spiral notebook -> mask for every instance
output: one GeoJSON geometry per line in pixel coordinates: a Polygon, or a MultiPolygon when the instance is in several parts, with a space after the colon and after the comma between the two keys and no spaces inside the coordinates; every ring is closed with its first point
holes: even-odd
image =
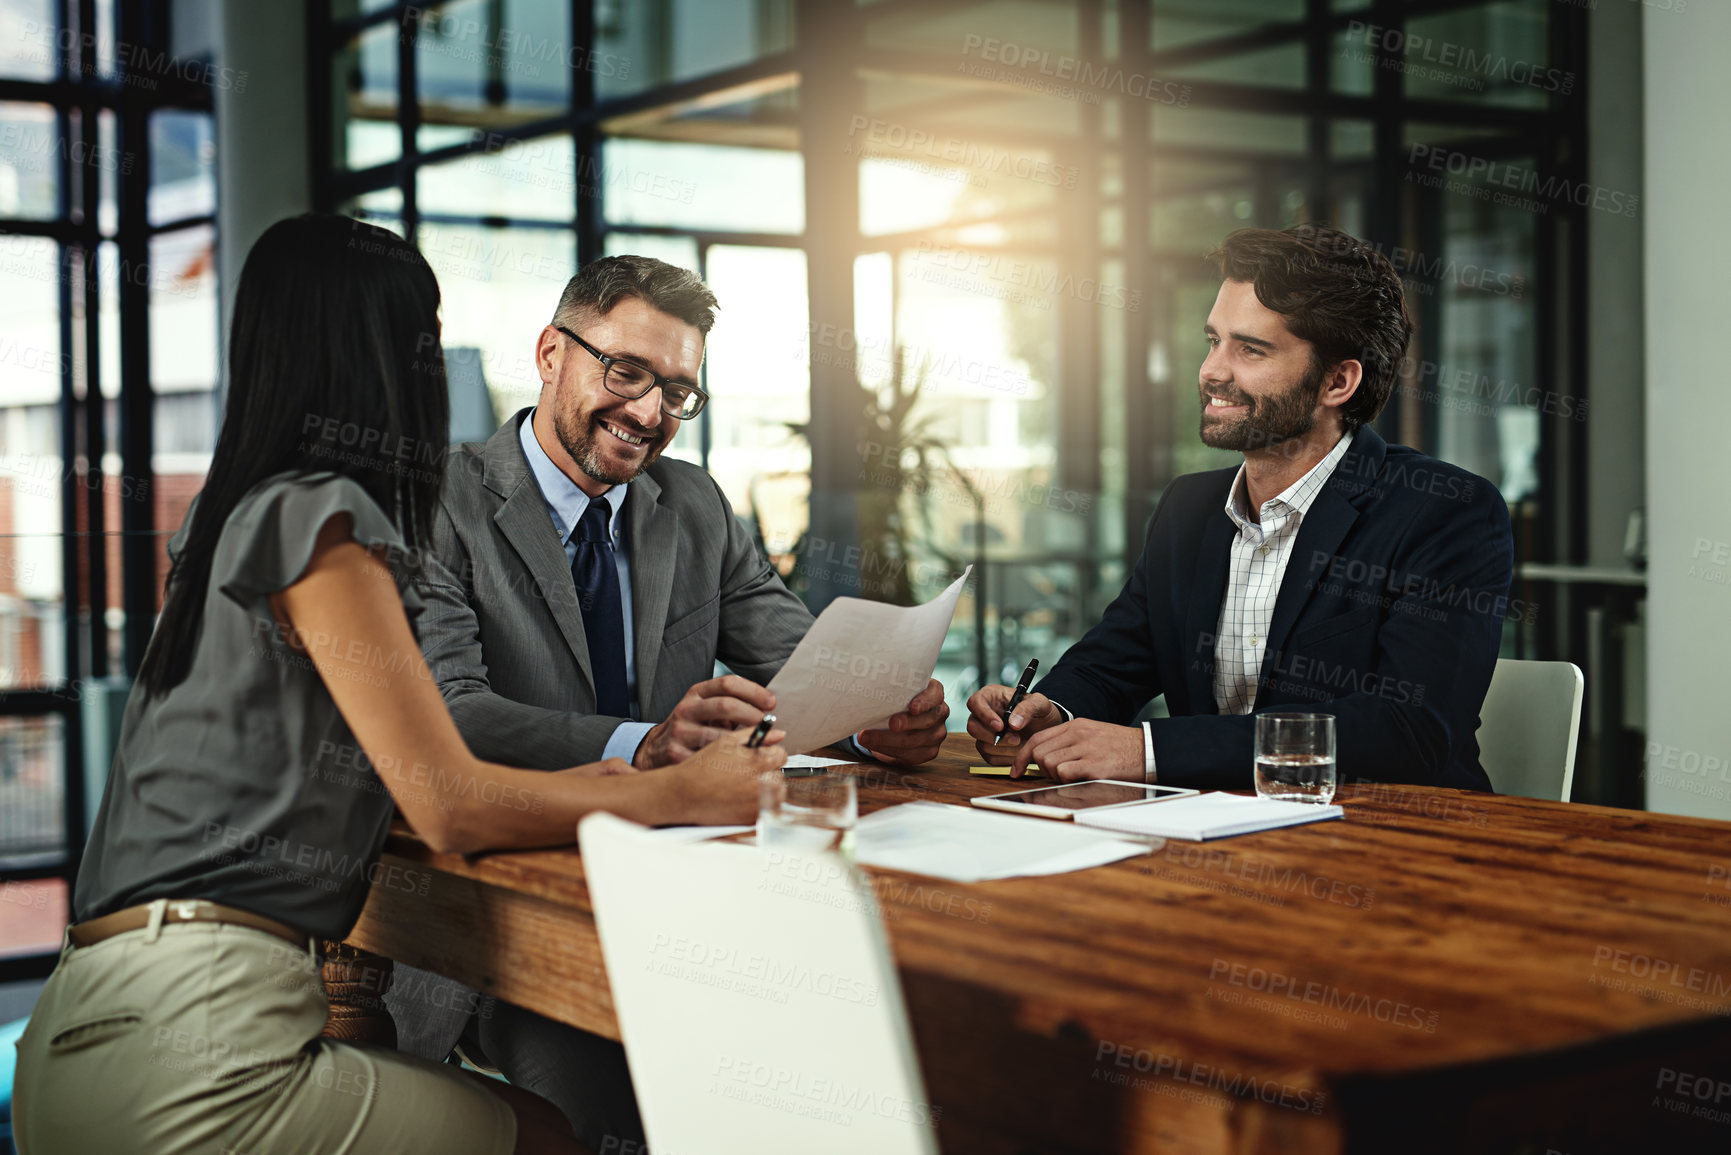
{"type": "Polygon", "coordinates": [[[1344,817],[1342,806],[1278,801],[1219,792],[1210,792],[1184,798],[1076,813],[1074,823],[1112,832],[1200,841],[1344,817]]]}

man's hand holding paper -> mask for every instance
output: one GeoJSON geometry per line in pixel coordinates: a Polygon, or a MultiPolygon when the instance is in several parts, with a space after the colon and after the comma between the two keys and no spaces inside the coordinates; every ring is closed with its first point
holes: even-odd
{"type": "Polygon", "coordinates": [[[922,764],[937,756],[947,732],[946,721],[950,711],[944,697],[944,687],[935,679],[928,679],[927,686],[908,702],[905,710],[892,716],[884,727],[865,731],[855,737],[862,749],[881,761],[907,765],[922,764]]]}
{"type": "Polygon", "coordinates": [[[840,597],[824,610],[768,687],[776,697],[778,719],[788,732],[785,741],[789,753],[801,754],[858,733],[861,745],[876,758],[910,764],[928,760],[937,753],[948,714],[941,685],[930,677],[970,568],[936,598],[922,606],[902,607],[840,597]]]}

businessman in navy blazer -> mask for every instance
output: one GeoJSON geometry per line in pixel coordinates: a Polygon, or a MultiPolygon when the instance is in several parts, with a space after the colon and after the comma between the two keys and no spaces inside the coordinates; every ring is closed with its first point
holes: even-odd
{"type": "Polygon", "coordinates": [[[1383,440],[1368,426],[1392,391],[1412,330],[1399,276],[1375,249],[1337,230],[1306,224],[1290,230],[1239,229],[1212,255],[1224,279],[1205,329],[1210,349],[1199,372],[1202,441],[1244,454],[1241,467],[1179,477],[1163,492],[1132,575],[1105,614],[1005,721],[1009,688],[989,685],[971,697],[969,729],[983,756],[1021,775],[1030,760],[1060,780],[1110,778],[1209,788],[1248,788],[1253,782],[1254,714],[1281,709],[1334,714],[1340,778],[1490,790],[1474,735],[1496,660],[1512,573],[1512,538],[1507,508],[1492,484],[1464,470],[1383,440]],[[1170,717],[1134,724],[1144,706],[1162,693],[1170,717]]]}

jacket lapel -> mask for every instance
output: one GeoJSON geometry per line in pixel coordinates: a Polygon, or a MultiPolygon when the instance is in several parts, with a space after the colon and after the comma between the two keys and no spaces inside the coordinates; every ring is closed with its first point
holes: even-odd
{"type": "Polygon", "coordinates": [[[1215,669],[1215,639],[1228,575],[1230,542],[1237,531],[1221,505],[1226,497],[1222,491],[1207,518],[1195,563],[1192,588],[1189,593],[1184,638],[1192,650],[1184,661],[1191,713],[1214,713],[1213,681],[1215,669]]]}
{"type": "Polygon", "coordinates": [[[627,504],[627,531],[630,544],[636,680],[640,717],[650,718],[655,675],[678,557],[679,514],[661,503],[661,486],[647,471],[631,482],[627,504]]]}
{"type": "Polygon", "coordinates": [[[1303,519],[1281,583],[1269,629],[1259,679],[1258,700],[1263,696],[1263,688],[1270,684],[1281,651],[1301,613],[1321,582],[1311,559],[1319,555],[1332,559],[1373,494],[1372,483],[1381,468],[1387,445],[1372,429],[1362,427],[1303,519]]]}
{"type": "Polygon", "coordinates": [[[493,520],[520,557],[537,590],[523,590],[526,595],[543,598],[591,690],[590,706],[594,700],[594,681],[574,585],[561,542],[549,516],[547,504],[522,452],[518,429],[531,410],[525,408],[490,438],[483,452],[485,486],[504,500],[493,520]]]}

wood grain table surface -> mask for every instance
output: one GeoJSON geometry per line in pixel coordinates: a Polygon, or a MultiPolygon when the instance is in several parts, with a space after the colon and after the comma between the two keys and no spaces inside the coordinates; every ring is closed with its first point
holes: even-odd
{"type": "MultiPolygon", "coordinates": [[[[1577,1155],[1584,1151],[1731,1150],[1731,823],[1422,787],[1357,784],[1339,789],[1346,819],[1204,843],[1169,841],[1125,862],[1076,873],[968,885],[871,869],[904,989],[945,1152],[1250,1151],[1315,1152],[1458,1151],[1577,1155]]],[[[443,974],[577,1027],[618,1038],[580,857],[574,848],[465,858],[432,853],[399,823],[388,841],[382,869],[351,944],[443,974]]],[[[857,765],[862,813],[915,799],[955,803],[1016,787],[966,772],[979,758],[967,737],[952,734],[940,759],[920,769],[857,765]]]]}

